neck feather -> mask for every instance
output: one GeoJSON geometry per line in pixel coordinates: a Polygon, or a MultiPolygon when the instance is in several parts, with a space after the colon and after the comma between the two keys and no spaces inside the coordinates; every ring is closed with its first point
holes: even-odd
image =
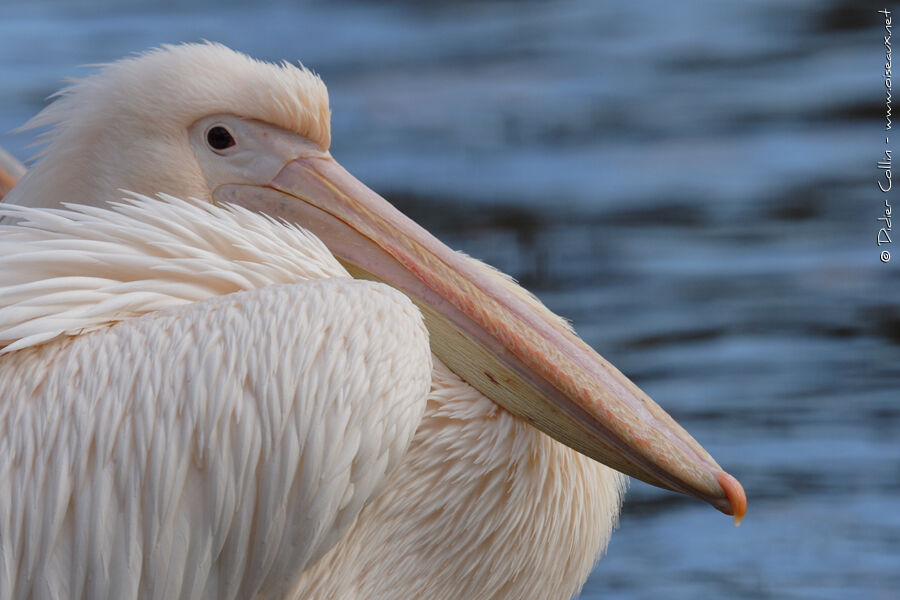
{"type": "Polygon", "coordinates": [[[565,447],[489,401],[435,358],[432,389],[425,415],[411,447],[383,494],[363,511],[346,537],[300,580],[294,598],[325,597],[360,599],[421,598],[474,600],[534,598],[567,600],[578,592],[603,551],[616,524],[626,481],[624,476],[565,447]]]}

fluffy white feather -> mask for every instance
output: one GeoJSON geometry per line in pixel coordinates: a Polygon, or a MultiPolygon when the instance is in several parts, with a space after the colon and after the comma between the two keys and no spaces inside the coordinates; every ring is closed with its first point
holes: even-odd
{"type": "Polygon", "coordinates": [[[0,588],[6,598],[284,598],[302,572],[339,540],[365,502],[372,500],[402,458],[422,415],[431,372],[427,335],[417,309],[401,294],[383,285],[344,279],[325,279],[240,292],[155,312],[88,333],[13,352],[0,360],[0,395],[7,400],[0,409],[0,553],[0,588]]]}
{"type": "Polygon", "coordinates": [[[62,200],[97,205],[118,199],[120,187],[149,195],[164,193],[207,200],[208,194],[200,168],[185,140],[184,130],[199,118],[220,112],[274,124],[316,142],[324,151],[330,146],[330,112],[326,87],[318,77],[304,67],[258,61],[217,43],[163,46],[121,61],[103,65],[90,76],[75,80],[55,96],[56,100],[30,121],[26,128],[50,128],[44,135],[40,159],[3,201],[34,206],[58,206],[62,200]]]}
{"type": "Polygon", "coordinates": [[[238,207],[221,207],[198,201],[184,201],[163,194],[157,200],[134,194],[114,204],[114,210],[78,205],[63,209],[37,209],[0,203],[0,215],[19,219],[17,225],[0,225],[0,318],[0,353],[35,345],[62,334],[76,334],[156,310],[242,290],[256,289],[275,283],[287,283],[327,277],[350,277],[318,238],[298,228],[238,207]]]}
{"type": "Polygon", "coordinates": [[[426,411],[410,449],[381,496],[363,510],[343,540],[313,568],[305,572],[291,597],[343,600],[395,600],[399,599],[470,600],[570,599],[577,594],[606,547],[617,522],[627,478],[553,440],[493,403],[435,359],[431,388],[426,411]]]}
{"type": "Polygon", "coordinates": [[[410,320],[403,311],[372,314],[382,295],[400,296],[382,285],[351,281],[314,236],[243,210],[136,196],[111,208],[8,209],[25,220],[4,229],[1,236],[18,268],[0,275],[27,279],[26,287],[0,286],[0,307],[11,300],[42,307],[43,315],[21,325],[31,336],[28,347],[0,357],[0,388],[9,401],[0,413],[0,475],[9,493],[0,508],[0,557],[5,563],[0,589],[72,597],[247,597],[248,590],[278,590],[289,597],[346,600],[413,598],[568,598],[577,592],[611,536],[626,478],[556,442],[495,405],[435,360],[427,406],[420,422],[413,393],[430,356],[414,327],[409,343],[397,337],[410,320]],[[92,333],[37,343],[34,336],[55,332],[51,302],[42,302],[42,276],[62,286],[78,281],[87,298],[55,304],[62,313],[76,312],[92,333]],[[291,460],[313,461],[322,477],[336,482],[330,492],[286,483],[317,479],[271,457],[287,451],[286,424],[305,425],[306,453],[290,450],[291,460]],[[128,283],[147,285],[129,305],[136,315],[161,305],[167,308],[128,320],[111,301],[106,314],[91,303],[133,293],[128,283]],[[301,545],[313,515],[328,514],[329,506],[342,507],[310,546],[301,545]],[[290,278],[332,279],[232,293],[290,278]],[[361,413],[335,408],[334,400],[365,399],[361,413]],[[96,277],[98,264],[111,272],[137,270],[139,278],[96,277]],[[248,540],[249,529],[266,526],[265,544],[248,540]],[[363,386],[387,390],[376,407],[363,386]],[[26,257],[39,246],[44,257],[24,268],[26,257]],[[419,423],[412,445],[403,453],[413,422],[419,423]],[[331,550],[314,567],[300,571],[329,546],[331,550]],[[363,496],[371,502],[353,522],[363,496]],[[386,481],[382,474],[399,462],[395,475],[386,481]],[[61,260],[67,280],[53,276],[61,260]],[[322,402],[284,404],[291,397],[322,402]],[[252,481],[272,481],[254,489],[252,481]],[[223,264],[222,256],[241,257],[223,264]]]}

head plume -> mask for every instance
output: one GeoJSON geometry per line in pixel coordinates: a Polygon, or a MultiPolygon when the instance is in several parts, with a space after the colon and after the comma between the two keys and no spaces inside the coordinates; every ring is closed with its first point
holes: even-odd
{"type": "Polygon", "coordinates": [[[56,206],[66,201],[97,205],[118,198],[120,187],[151,195],[160,192],[205,198],[199,168],[187,145],[187,128],[194,122],[211,114],[224,113],[267,122],[300,135],[327,151],[330,144],[330,113],[327,90],[319,77],[301,65],[267,63],[249,57],[219,44],[208,43],[167,45],[112,63],[101,65],[95,73],[73,82],[54,96],[55,100],[23,128],[49,127],[40,140],[45,146],[38,155],[39,161],[5,200],[12,203],[40,206],[56,206]]]}

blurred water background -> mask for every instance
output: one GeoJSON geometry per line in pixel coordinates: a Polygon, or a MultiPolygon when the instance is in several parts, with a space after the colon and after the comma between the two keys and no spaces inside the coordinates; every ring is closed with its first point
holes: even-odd
{"type": "MultiPolygon", "coordinates": [[[[228,2],[0,2],[0,131],[9,132],[37,112],[65,77],[89,73],[78,65],[109,61],[157,44],[210,39],[264,59],[300,59],[320,73],[331,90],[334,154],[347,168],[445,241],[514,275],[556,311],[573,320],[582,336],[654,397],[744,483],[751,502],[748,517],[739,530],[707,506],[639,483],[632,484],[617,534],[583,590],[582,598],[747,598],[802,599],[900,598],[900,246],[891,264],[880,264],[874,240],[885,197],[874,186],[884,139],[882,7],[848,0],[726,3],[707,0],[628,2],[256,2],[252,8],[228,2]]],[[[34,133],[0,135],[0,144],[25,159],[34,133]]]]}

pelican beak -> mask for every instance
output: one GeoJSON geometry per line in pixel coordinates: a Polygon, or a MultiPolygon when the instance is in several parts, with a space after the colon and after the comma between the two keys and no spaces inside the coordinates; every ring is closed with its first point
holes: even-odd
{"type": "Polygon", "coordinates": [[[448,367],[487,397],[562,443],[614,469],[654,485],[696,497],[740,521],[746,510],[746,497],[739,481],[725,472],[680,425],[624,375],[561,324],[547,309],[527,297],[527,293],[478,262],[450,249],[354,178],[326,153],[306,156],[288,162],[267,186],[225,185],[215,189],[214,198],[219,203],[229,202],[296,223],[316,234],[354,277],[381,281],[405,292],[421,310],[429,330],[432,350],[448,367]]]}

